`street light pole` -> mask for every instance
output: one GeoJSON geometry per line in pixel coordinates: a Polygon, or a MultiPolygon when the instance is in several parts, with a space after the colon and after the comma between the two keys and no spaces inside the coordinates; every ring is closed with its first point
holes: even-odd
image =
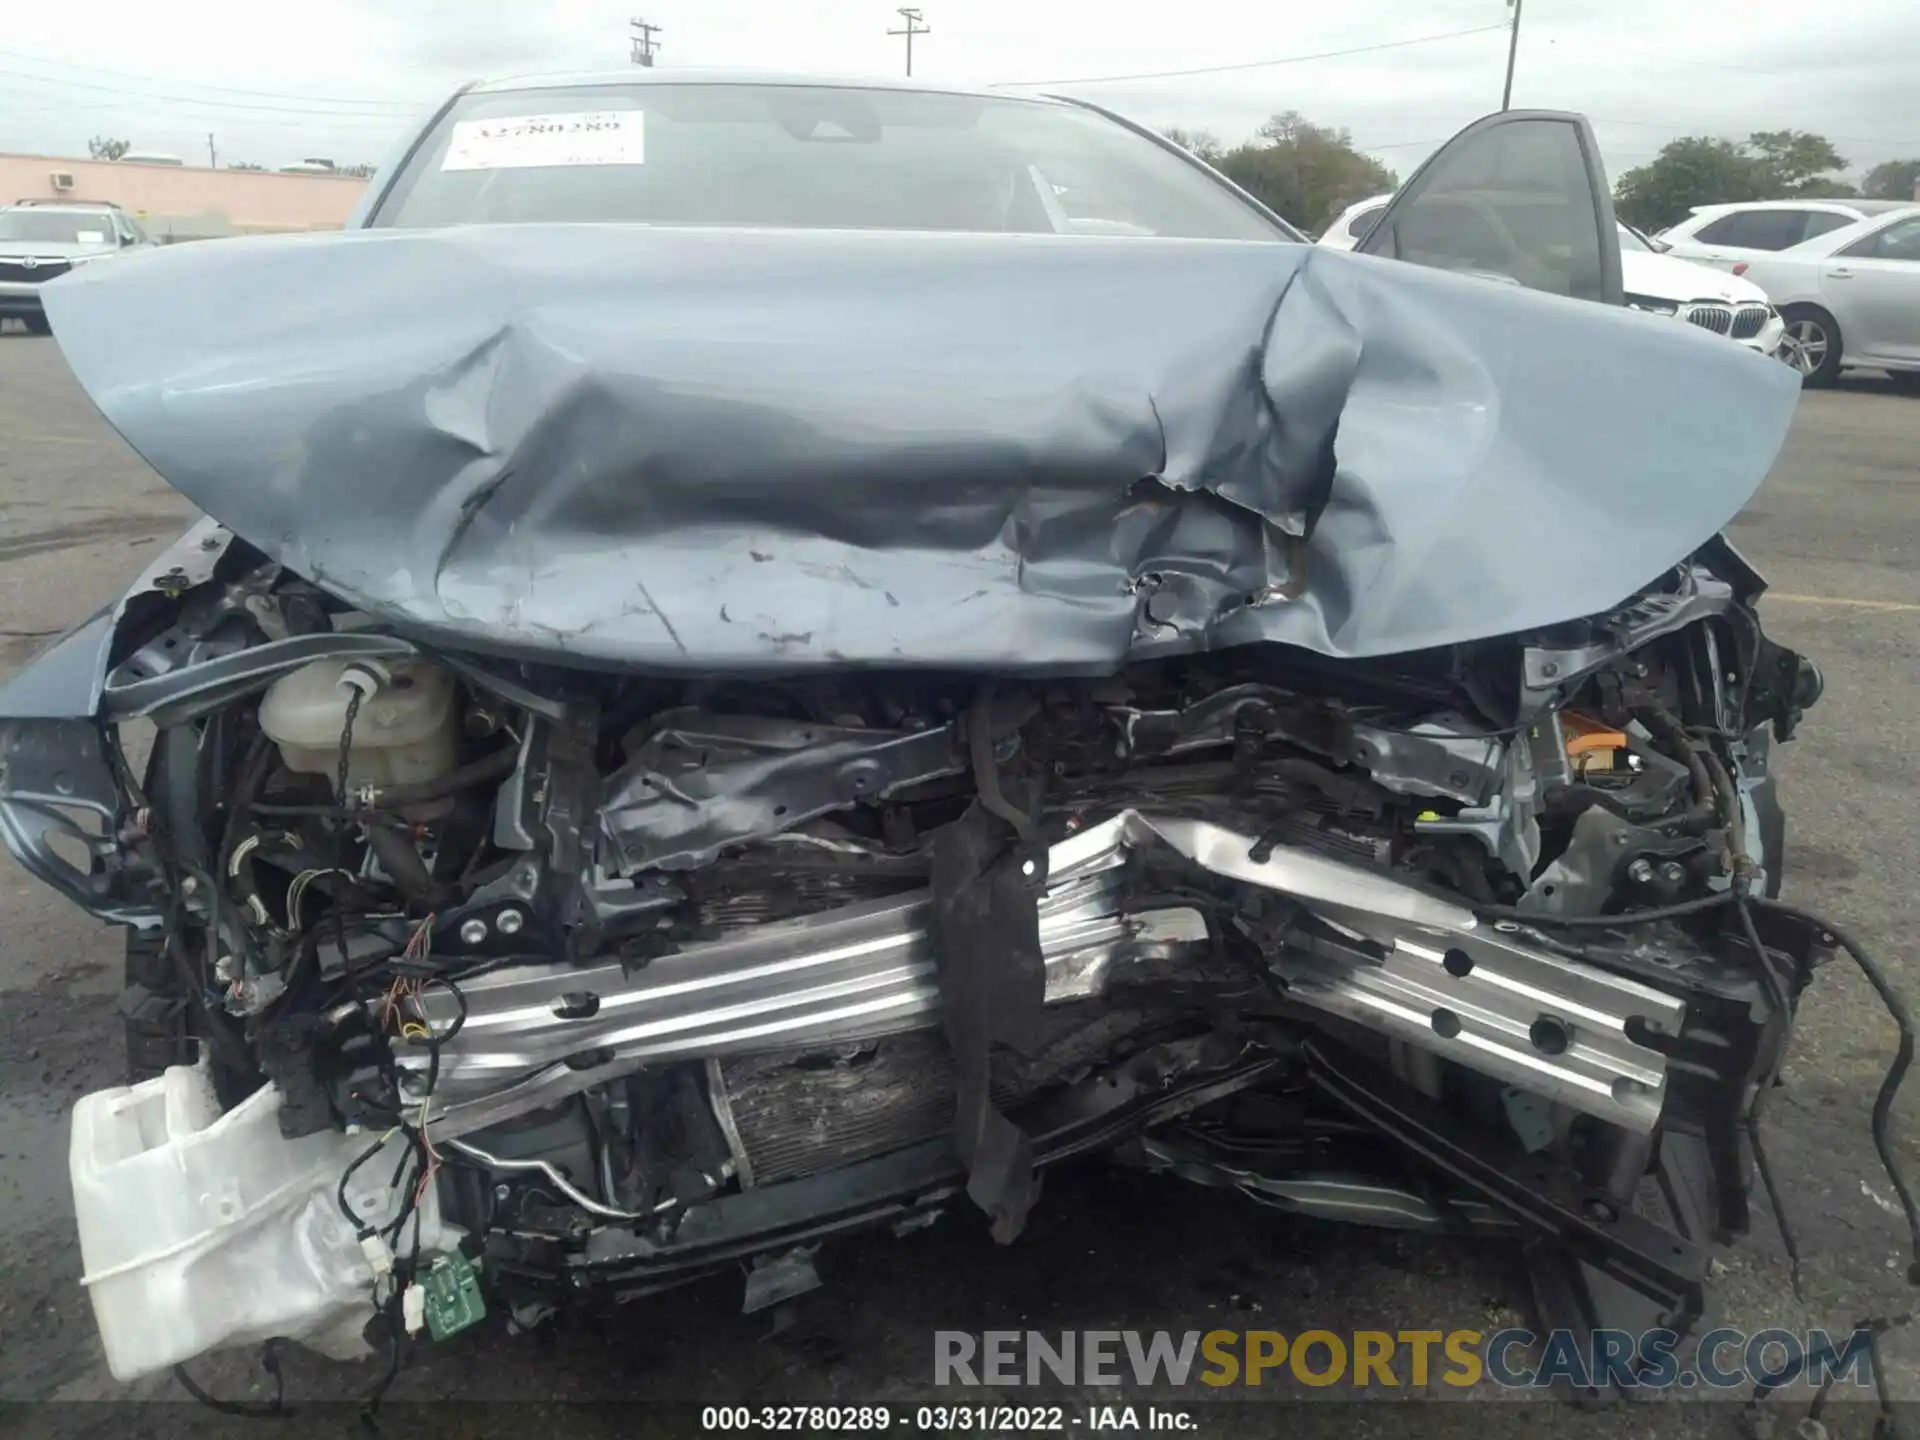
{"type": "Polygon", "coordinates": [[[1507,0],[1514,12],[1511,23],[1509,51],[1501,109],[1503,112],[1510,109],[1511,96],[1523,4],[1523,0],[1507,0]]]}

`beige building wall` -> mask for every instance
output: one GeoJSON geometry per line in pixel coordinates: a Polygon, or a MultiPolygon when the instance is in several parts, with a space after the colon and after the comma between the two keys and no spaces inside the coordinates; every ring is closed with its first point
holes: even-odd
{"type": "Polygon", "coordinates": [[[194,239],[246,233],[340,229],[358,201],[368,181],[353,177],[228,170],[0,153],[0,205],[23,199],[112,201],[137,217],[156,239],[194,239]],[[52,178],[56,173],[73,177],[71,189],[57,189],[52,178]]]}

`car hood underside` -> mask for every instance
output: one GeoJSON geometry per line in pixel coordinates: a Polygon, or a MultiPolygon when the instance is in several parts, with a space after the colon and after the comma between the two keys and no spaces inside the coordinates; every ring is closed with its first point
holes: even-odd
{"type": "Polygon", "coordinates": [[[1678,325],[1502,285],[1307,246],[1193,241],[537,225],[225,240],[84,271],[47,288],[46,307],[70,365],[107,417],[166,480],[245,540],[359,608],[423,639],[538,658],[669,671],[786,672],[856,664],[1095,674],[1137,659],[1265,640],[1359,658],[1507,634],[1608,610],[1695,549],[1748,500],[1782,443],[1798,391],[1786,369],[1678,325]]]}

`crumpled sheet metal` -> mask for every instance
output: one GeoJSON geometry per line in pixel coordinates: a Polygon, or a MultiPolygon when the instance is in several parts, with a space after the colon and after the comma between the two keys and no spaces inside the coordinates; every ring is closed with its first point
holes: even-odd
{"type": "Polygon", "coordinates": [[[70,365],[106,415],[164,478],[243,538],[357,606],[431,640],[561,661],[671,671],[769,673],[854,665],[903,665],[1019,673],[1106,673],[1130,659],[1266,640],[1357,658],[1504,634],[1606,610],[1654,579],[1727,522],[1759,484],[1783,440],[1798,392],[1788,369],[1679,323],[1397,263],[1278,243],[537,225],[233,239],[88,267],[47,287],[45,305],[70,365]]]}

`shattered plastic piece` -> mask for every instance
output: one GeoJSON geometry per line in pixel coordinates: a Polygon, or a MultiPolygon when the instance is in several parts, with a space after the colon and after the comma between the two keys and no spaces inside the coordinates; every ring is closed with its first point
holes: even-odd
{"type": "Polygon", "coordinates": [[[790,1301],[821,1287],[822,1283],[814,1262],[815,1247],[795,1247],[782,1254],[762,1259],[748,1270],[742,1306],[742,1314],[751,1314],[790,1301]]]}

